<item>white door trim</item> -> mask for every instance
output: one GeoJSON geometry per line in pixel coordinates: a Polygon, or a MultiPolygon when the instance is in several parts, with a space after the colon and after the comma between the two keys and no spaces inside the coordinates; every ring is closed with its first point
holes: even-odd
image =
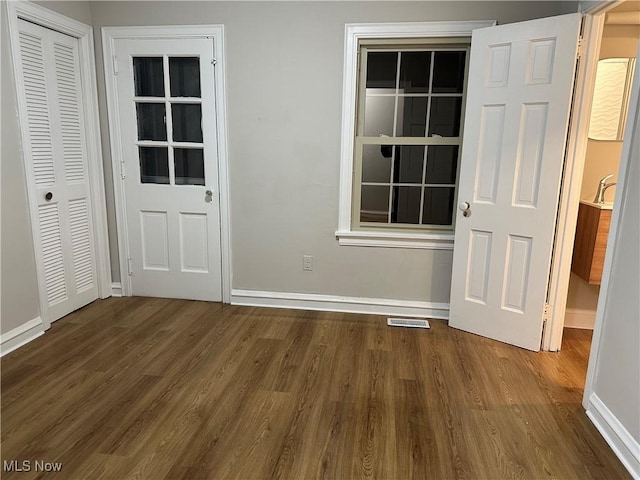
{"type": "Polygon", "coordinates": [[[128,261],[130,248],[126,223],[126,198],[121,175],[122,147],[118,133],[120,129],[118,115],[116,78],[114,61],[115,39],[181,38],[208,37],[214,40],[216,67],[215,88],[217,139],[220,206],[222,298],[223,303],[230,303],[231,299],[232,272],[231,265],[231,234],[228,159],[228,142],[225,86],[224,25],[194,25],[192,26],[162,26],[102,27],[103,54],[111,153],[118,238],[118,251],[120,270],[122,296],[130,296],[132,292],[131,280],[128,274],[128,261]]]}
{"type": "MultiPolygon", "coordinates": [[[[17,2],[7,2],[9,37],[17,97],[20,132],[23,140],[28,137],[26,98],[16,61],[19,50],[19,31],[18,20],[23,19],[76,38],[79,46],[80,82],[84,99],[83,99],[88,161],[88,169],[95,247],[97,284],[99,298],[106,298],[112,295],[111,276],[103,170],[102,154],[100,136],[93,36],[92,27],[32,3],[21,1],[17,2]]],[[[45,329],[50,328],[50,320],[40,238],[33,219],[38,218],[37,209],[38,204],[35,192],[27,180],[27,192],[37,272],[40,315],[45,329]]],[[[23,158],[26,178],[33,174],[28,156],[31,152],[23,146],[23,158]]]]}

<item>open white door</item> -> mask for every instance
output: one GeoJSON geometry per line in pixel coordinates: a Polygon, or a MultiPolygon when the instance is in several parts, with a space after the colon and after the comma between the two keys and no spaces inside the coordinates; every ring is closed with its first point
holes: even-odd
{"type": "Polygon", "coordinates": [[[456,223],[450,307],[450,326],[536,351],[540,348],[547,288],[574,77],[581,14],[567,15],[480,29],[473,31],[460,177],[458,217],[456,223]]]}

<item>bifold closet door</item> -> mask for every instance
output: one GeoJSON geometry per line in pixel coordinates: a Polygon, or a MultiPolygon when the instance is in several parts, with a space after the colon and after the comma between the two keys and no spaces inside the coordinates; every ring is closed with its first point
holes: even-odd
{"type": "Polygon", "coordinates": [[[22,84],[21,101],[25,107],[26,117],[22,119],[24,136],[23,140],[27,163],[26,175],[32,198],[31,204],[36,250],[36,259],[40,280],[40,289],[45,288],[50,321],[54,321],[96,299],[97,295],[96,266],[87,165],[87,156],[80,82],[79,56],[77,39],[23,20],[19,20],[19,58],[17,62],[22,84]]]}

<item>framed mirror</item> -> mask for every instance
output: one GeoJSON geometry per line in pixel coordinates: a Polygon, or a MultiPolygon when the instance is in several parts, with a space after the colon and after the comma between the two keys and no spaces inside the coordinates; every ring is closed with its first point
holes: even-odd
{"type": "Polygon", "coordinates": [[[624,134],[624,128],[635,64],[635,58],[608,58],[599,60],[597,69],[588,138],[595,140],[608,141],[621,141],[624,134]]]}

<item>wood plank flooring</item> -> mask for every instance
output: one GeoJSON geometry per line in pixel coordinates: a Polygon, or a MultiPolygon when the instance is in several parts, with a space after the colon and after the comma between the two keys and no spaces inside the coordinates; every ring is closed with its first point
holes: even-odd
{"type": "Polygon", "coordinates": [[[630,477],[583,412],[581,403],[591,332],[567,329],[561,353],[533,353],[452,329],[442,321],[433,321],[431,330],[390,328],[381,316],[240,307],[212,303],[135,297],[97,301],[59,321],[43,336],[2,358],[1,461],[30,461],[30,472],[2,472],[2,479],[58,478],[65,479],[224,479],[316,479],[503,479],[613,479],[630,477]],[[35,471],[35,461],[62,462],[61,473],[47,473],[35,471]]]}

